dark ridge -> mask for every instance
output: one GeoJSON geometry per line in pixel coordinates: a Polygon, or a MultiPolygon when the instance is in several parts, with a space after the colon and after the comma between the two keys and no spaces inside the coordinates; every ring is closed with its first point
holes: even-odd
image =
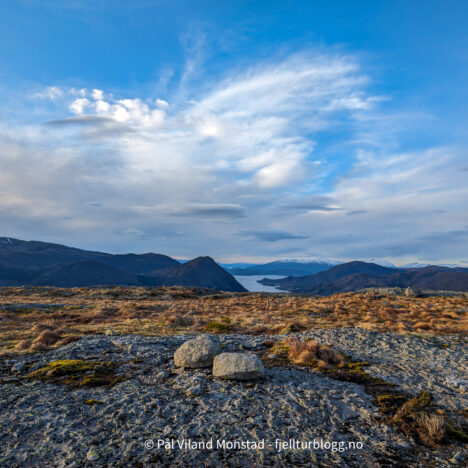
{"type": "Polygon", "coordinates": [[[406,288],[461,291],[468,291],[468,268],[455,268],[432,266],[422,268],[406,269],[387,268],[375,264],[355,261],[336,266],[324,272],[300,277],[290,277],[278,280],[262,279],[261,283],[266,285],[275,286],[281,289],[297,293],[328,295],[341,292],[346,292],[375,287],[397,287],[406,288]]]}
{"type": "Polygon", "coordinates": [[[356,273],[377,276],[395,273],[395,271],[401,271],[394,268],[384,267],[376,264],[357,261],[353,261],[347,263],[341,264],[324,271],[314,274],[298,277],[289,277],[277,280],[269,280],[265,279],[260,281],[262,284],[276,286],[281,286],[281,289],[287,289],[292,288],[295,290],[301,288],[307,288],[324,283],[336,281],[345,276],[356,273]]]}
{"type": "Polygon", "coordinates": [[[43,268],[80,261],[95,261],[140,274],[144,274],[179,264],[177,261],[165,255],[149,253],[139,255],[135,254],[112,254],[83,250],[58,244],[35,241],[26,241],[2,237],[0,241],[0,267],[7,268],[43,268]]]}

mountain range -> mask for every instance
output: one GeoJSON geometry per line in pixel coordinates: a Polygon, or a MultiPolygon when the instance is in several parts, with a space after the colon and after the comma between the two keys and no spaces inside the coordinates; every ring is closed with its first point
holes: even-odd
{"type": "Polygon", "coordinates": [[[224,291],[245,292],[245,288],[230,274],[209,257],[200,257],[182,264],[168,256],[154,253],[138,254],[111,254],[84,250],[51,243],[35,241],[26,241],[2,237],[0,241],[0,286],[29,285],[72,287],[127,285],[154,286],[169,286],[178,285],[182,286],[205,287],[224,291]]]}
{"type": "Polygon", "coordinates": [[[455,291],[468,291],[468,268],[454,268],[439,266],[430,266],[419,268],[391,268],[359,261],[354,261],[335,266],[327,270],[314,274],[296,277],[291,276],[281,279],[265,279],[258,281],[264,285],[273,286],[283,290],[298,293],[326,295],[357,290],[372,287],[409,287],[419,289],[450,290],[455,291]]]}
{"type": "Polygon", "coordinates": [[[76,287],[122,285],[145,286],[181,286],[204,287],[225,291],[242,292],[247,291],[232,275],[288,275],[282,279],[260,279],[261,284],[296,293],[317,294],[325,295],[374,287],[407,287],[426,289],[468,291],[468,268],[439,266],[434,265],[411,267],[407,266],[397,267],[359,261],[349,262],[335,265],[324,260],[306,262],[292,261],[276,261],[261,265],[240,264],[222,267],[209,257],[200,257],[182,263],[168,256],[154,253],[136,254],[112,254],[79,249],[58,244],[36,241],[27,241],[3,237],[0,240],[0,286],[31,285],[43,286],[76,287]]]}

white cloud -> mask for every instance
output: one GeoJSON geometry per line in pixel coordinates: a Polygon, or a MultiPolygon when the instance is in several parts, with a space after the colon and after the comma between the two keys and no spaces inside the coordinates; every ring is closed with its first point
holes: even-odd
{"type": "Polygon", "coordinates": [[[102,90],[97,89],[93,89],[91,94],[94,100],[98,101],[102,101],[104,97],[104,94],[102,90]]]}
{"type": "MultiPolygon", "coordinates": [[[[219,82],[208,93],[194,94],[190,104],[173,107],[170,114],[165,114],[169,103],[157,98],[153,104],[138,98],[115,98],[101,90],[79,90],[79,97],[72,100],[68,108],[76,115],[94,115],[113,119],[132,128],[133,134],[122,134],[119,140],[113,132],[113,145],[117,145],[122,158],[127,162],[130,172],[151,174],[159,180],[169,174],[174,178],[186,176],[185,166],[196,166],[195,172],[215,175],[216,170],[231,171],[233,177],[238,173],[238,181],[254,190],[270,190],[303,180],[310,175],[308,160],[315,145],[310,134],[333,124],[331,104],[338,110],[356,111],[366,107],[356,104],[358,98],[363,103],[371,100],[373,96],[366,96],[363,87],[367,80],[352,57],[302,55],[293,56],[279,63],[262,64],[227,77],[219,82]],[[336,106],[337,101],[348,104],[336,106]]],[[[82,136],[97,138],[100,134],[99,130],[87,130],[82,136]]],[[[101,126],[101,136],[109,135],[108,127],[101,126]]],[[[71,97],[78,92],[72,89],[71,97]]]]}
{"type": "Polygon", "coordinates": [[[54,101],[61,97],[62,97],[63,93],[62,89],[60,87],[54,86],[48,86],[50,87],[46,87],[43,91],[34,93],[33,97],[37,99],[45,99],[49,100],[54,101]]]}
{"type": "Polygon", "coordinates": [[[373,108],[374,104],[387,99],[384,97],[372,96],[368,97],[362,96],[358,94],[352,94],[345,97],[340,97],[332,99],[327,105],[321,109],[327,111],[348,110],[368,110],[373,108]]]}
{"type": "Polygon", "coordinates": [[[126,230],[125,228],[122,232],[123,235],[129,237],[141,238],[141,237],[145,236],[145,233],[142,231],[138,229],[134,228],[127,228],[126,230]]]}
{"type": "MultiPolygon", "coordinates": [[[[185,75],[180,90],[167,98],[114,96],[104,89],[48,88],[41,95],[63,106],[63,115],[51,117],[51,124],[0,129],[0,216],[10,232],[58,233],[67,239],[101,239],[118,244],[126,236],[148,249],[183,255],[220,252],[235,255],[293,256],[320,255],[342,257],[365,251],[376,257],[393,245],[400,250],[433,242],[445,230],[463,232],[463,221],[468,215],[464,202],[468,197],[460,164],[464,157],[451,148],[403,152],[388,148],[387,141],[398,139],[387,124],[397,119],[401,128],[406,125],[404,112],[387,113],[379,108],[385,98],[368,93],[369,80],[355,57],[326,53],[318,55],[303,53],[278,61],[272,60],[218,77],[203,89],[189,84],[193,70],[185,75]],[[261,232],[266,240],[286,231],[289,237],[260,246],[238,232],[261,232]],[[322,136],[326,131],[341,137],[339,144],[322,136]],[[430,240],[417,241],[428,231],[439,233],[430,240]],[[432,217],[431,210],[439,210],[440,214],[432,217]],[[150,243],[157,236],[159,246],[150,243]],[[317,251],[309,251],[311,244],[317,251]]],[[[442,249],[446,257],[460,248],[461,234],[453,234],[459,241],[442,249]]]]}
{"type": "Polygon", "coordinates": [[[70,111],[76,115],[80,115],[84,113],[85,109],[91,104],[89,100],[85,98],[79,98],[74,100],[73,100],[69,106],[70,111]]]}
{"type": "Polygon", "coordinates": [[[98,115],[108,114],[110,111],[111,106],[110,105],[108,102],[102,100],[98,100],[95,102],[95,106],[96,112],[98,115]]]}
{"type": "Polygon", "coordinates": [[[169,103],[166,101],[158,98],[157,100],[156,98],[156,106],[160,108],[167,109],[169,107],[169,103]]]}

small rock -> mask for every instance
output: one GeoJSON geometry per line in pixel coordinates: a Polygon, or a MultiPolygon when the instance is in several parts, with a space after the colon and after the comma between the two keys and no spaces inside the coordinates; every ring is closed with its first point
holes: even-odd
{"type": "Polygon", "coordinates": [[[168,377],[169,375],[169,373],[165,371],[161,371],[157,373],[156,376],[159,379],[164,379],[168,377]]]}
{"type": "Polygon", "coordinates": [[[202,385],[198,384],[191,387],[187,390],[187,394],[190,396],[198,396],[202,393],[203,389],[202,385]]]}
{"type": "Polygon", "coordinates": [[[114,330],[110,329],[106,329],[105,331],[105,335],[112,336],[116,335],[116,332],[114,330]]]}
{"type": "Polygon", "coordinates": [[[263,377],[265,373],[264,367],[257,355],[248,353],[223,353],[216,356],[213,363],[213,376],[221,378],[239,380],[248,380],[263,377]]]}
{"type": "Polygon", "coordinates": [[[17,372],[21,373],[21,372],[25,371],[26,367],[26,364],[23,362],[19,362],[15,364],[14,364],[11,369],[12,372],[17,372]]]}
{"type": "Polygon", "coordinates": [[[452,376],[448,377],[447,376],[445,383],[452,388],[462,393],[464,393],[468,391],[468,380],[463,379],[452,376]]]}
{"type": "Polygon", "coordinates": [[[461,463],[461,462],[464,458],[461,452],[457,452],[452,458],[450,461],[452,463],[456,464],[461,463]]]}
{"type": "Polygon", "coordinates": [[[94,449],[90,449],[87,453],[86,457],[88,461],[95,461],[99,459],[99,455],[98,454],[94,449]]]}
{"type": "Polygon", "coordinates": [[[17,377],[8,377],[4,379],[3,378],[2,383],[9,383],[18,382],[21,380],[17,377]]]}
{"type": "Polygon", "coordinates": [[[177,349],[174,355],[174,362],[177,367],[188,368],[195,368],[208,367],[212,365],[214,357],[222,351],[218,337],[207,335],[203,335],[186,342],[177,349]]]}

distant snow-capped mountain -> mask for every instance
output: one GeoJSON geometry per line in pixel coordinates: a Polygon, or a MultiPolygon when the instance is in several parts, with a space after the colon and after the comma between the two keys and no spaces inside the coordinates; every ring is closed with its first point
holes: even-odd
{"type": "Polygon", "coordinates": [[[429,266],[438,266],[452,268],[465,268],[468,266],[465,264],[450,264],[442,263],[444,264],[438,263],[425,263],[413,262],[415,263],[410,263],[397,267],[399,268],[403,268],[407,269],[412,268],[423,268],[429,266]]]}
{"type": "Polygon", "coordinates": [[[321,257],[308,257],[310,258],[296,259],[290,259],[278,260],[278,262],[287,263],[310,264],[314,264],[337,265],[343,263],[342,261],[338,260],[321,257]]]}
{"type": "Polygon", "coordinates": [[[430,264],[421,263],[417,262],[413,262],[415,263],[410,263],[403,265],[402,265],[398,268],[407,268],[405,269],[414,268],[423,268],[429,266],[430,264]]]}

